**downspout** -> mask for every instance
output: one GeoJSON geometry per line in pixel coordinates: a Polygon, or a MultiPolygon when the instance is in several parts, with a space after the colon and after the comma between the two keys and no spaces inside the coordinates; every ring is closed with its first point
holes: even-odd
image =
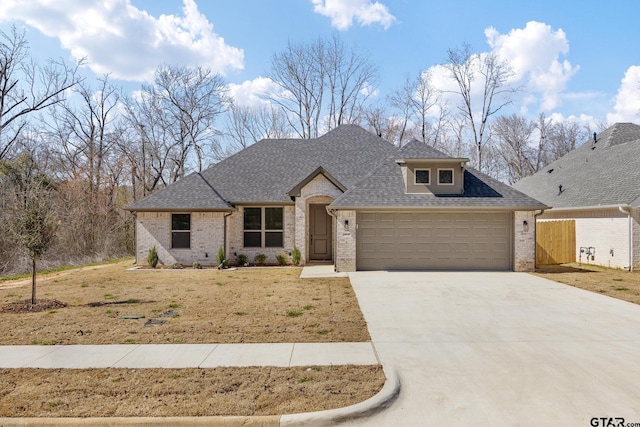
{"type": "Polygon", "coordinates": [[[628,267],[627,267],[629,271],[633,271],[633,263],[632,265],[633,257],[633,251],[632,226],[631,207],[625,207],[619,206],[618,208],[621,213],[627,214],[628,222],[628,267]]]}
{"type": "Polygon", "coordinates": [[[338,221],[337,215],[335,209],[330,209],[327,205],[326,210],[329,215],[334,218],[334,222],[336,225],[336,229],[335,233],[331,233],[333,234],[334,241],[332,242],[333,254],[332,254],[334,262],[334,272],[337,272],[337,266],[336,268],[337,260],[337,247],[338,221]]]}
{"type": "Polygon", "coordinates": [[[545,209],[534,210],[534,219],[533,223],[534,229],[534,247],[535,245],[534,254],[534,270],[537,265],[537,246],[538,248],[537,241],[537,217],[542,214],[544,213],[545,209]]]}
{"type": "Polygon", "coordinates": [[[233,214],[233,210],[223,215],[223,245],[225,254],[225,258],[228,262],[228,257],[227,238],[227,217],[228,217],[233,214]]]}

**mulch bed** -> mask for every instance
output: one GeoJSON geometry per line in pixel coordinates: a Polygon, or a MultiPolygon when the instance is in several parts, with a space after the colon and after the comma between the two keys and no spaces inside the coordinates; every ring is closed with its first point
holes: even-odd
{"type": "Polygon", "coordinates": [[[0,312],[5,313],[20,313],[39,312],[67,307],[66,303],[53,299],[37,299],[35,304],[31,304],[31,298],[26,300],[23,300],[9,303],[0,308],[0,312]]]}

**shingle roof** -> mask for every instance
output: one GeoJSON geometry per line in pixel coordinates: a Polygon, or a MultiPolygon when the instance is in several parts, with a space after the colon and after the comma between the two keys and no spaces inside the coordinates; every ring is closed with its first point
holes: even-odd
{"type": "Polygon", "coordinates": [[[584,207],[618,205],[634,205],[640,196],[640,126],[630,123],[617,123],[598,135],[595,142],[592,137],[583,144],[538,172],[515,183],[514,187],[554,208],[584,207]]]}
{"type": "Polygon", "coordinates": [[[399,150],[400,158],[405,159],[424,159],[428,158],[432,159],[441,158],[448,158],[452,157],[445,153],[434,148],[416,139],[413,139],[399,150]]]}
{"type": "Polygon", "coordinates": [[[545,205],[505,184],[491,178],[471,168],[465,170],[464,194],[417,194],[407,193],[400,165],[391,160],[387,160],[368,176],[334,201],[330,206],[335,208],[380,207],[390,208],[405,207],[413,208],[418,207],[446,208],[477,207],[481,208],[492,207],[539,209],[545,207],[545,205]]]}
{"type": "Polygon", "coordinates": [[[332,206],[431,207],[441,206],[514,207],[526,207],[539,208],[543,205],[508,186],[472,170],[467,171],[465,177],[465,191],[463,195],[446,195],[406,194],[400,168],[393,159],[426,158],[442,159],[450,157],[416,140],[400,150],[390,143],[356,125],[343,125],[316,139],[307,140],[295,139],[278,139],[262,140],[200,173],[192,174],[132,205],[127,209],[144,211],[163,210],[228,210],[235,204],[262,203],[292,203],[290,191],[295,190],[297,185],[315,174],[322,173],[349,190],[333,202],[332,206]]]}
{"type": "Polygon", "coordinates": [[[232,208],[228,203],[224,201],[211,185],[198,173],[192,173],[169,186],[149,196],[140,200],[128,207],[129,210],[140,211],[179,210],[187,209],[192,210],[229,210],[232,208]]]}

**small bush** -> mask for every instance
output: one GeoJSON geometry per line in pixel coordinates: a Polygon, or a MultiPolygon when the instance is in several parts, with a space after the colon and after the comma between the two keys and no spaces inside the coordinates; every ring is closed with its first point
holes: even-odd
{"type": "Polygon", "coordinates": [[[291,255],[293,264],[297,266],[300,264],[301,258],[301,254],[300,250],[296,247],[293,248],[291,255]]]}
{"type": "Polygon", "coordinates": [[[195,269],[202,269],[203,267],[203,265],[199,262],[195,261],[197,262],[194,262],[192,266],[194,270],[195,269]]]}
{"type": "Polygon", "coordinates": [[[177,263],[172,264],[171,268],[174,269],[183,269],[183,265],[181,263],[175,262],[177,263]]]}
{"type": "Polygon", "coordinates": [[[217,253],[217,257],[216,259],[218,267],[224,267],[225,265],[225,258],[224,249],[220,246],[217,253]]]}
{"type": "Polygon", "coordinates": [[[237,260],[237,265],[242,266],[243,266],[246,264],[247,264],[248,259],[247,255],[243,254],[238,254],[236,258],[237,260]]]}
{"type": "Polygon", "coordinates": [[[157,250],[155,246],[153,246],[149,251],[147,259],[148,263],[151,268],[156,268],[157,265],[159,261],[157,250]]]}
{"type": "Polygon", "coordinates": [[[259,265],[264,265],[265,262],[267,257],[265,254],[259,253],[261,254],[257,254],[254,258],[254,261],[259,265]]]}
{"type": "Polygon", "coordinates": [[[287,255],[283,253],[280,254],[276,256],[277,261],[280,266],[285,266],[287,263],[287,255]]]}

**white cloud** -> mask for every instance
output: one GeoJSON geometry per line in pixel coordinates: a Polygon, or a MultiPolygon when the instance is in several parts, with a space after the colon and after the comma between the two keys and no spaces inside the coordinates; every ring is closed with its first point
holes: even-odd
{"type": "Polygon", "coordinates": [[[607,120],[609,123],[622,122],[638,122],[640,119],[640,66],[631,66],[626,71],[615,99],[614,112],[607,114],[607,120]]]}
{"type": "Polygon", "coordinates": [[[228,86],[229,90],[229,94],[237,105],[244,106],[251,106],[268,105],[271,103],[263,97],[271,94],[275,94],[281,91],[281,88],[269,78],[263,77],[259,77],[252,80],[248,80],[240,84],[231,84],[228,86]]]}
{"type": "Polygon", "coordinates": [[[48,36],[59,39],[62,47],[69,50],[74,59],[87,58],[89,69],[98,74],[110,73],[113,78],[134,81],[152,80],[154,71],[161,64],[176,63],[184,65],[202,65],[222,74],[229,70],[243,68],[243,51],[226,44],[223,38],[213,32],[213,25],[200,13],[194,0],[183,0],[182,16],[172,15],[162,15],[156,18],[133,6],[130,0],[108,0],[89,2],[85,0],[4,0],[0,12],[0,22],[15,21],[23,22],[48,36]]]}
{"type": "Polygon", "coordinates": [[[397,20],[394,16],[390,14],[387,7],[379,2],[371,2],[371,0],[312,0],[314,7],[314,12],[330,18],[333,26],[339,30],[346,30],[350,28],[355,18],[361,25],[369,25],[377,23],[381,25],[386,29],[390,27],[397,20]]]}
{"type": "Polygon", "coordinates": [[[561,105],[563,94],[571,77],[579,70],[579,66],[573,66],[568,60],[560,58],[567,55],[569,51],[569,45],[566,35],[562,29],[554,30],[548,25],[540,22],[530,21],[522,29],[513,29],[507,34],[500,34],[494,27],[486,28],[485,33],[489,47],[502,58],[508,61],[513,68],[514,75],[511,81],[515,84],[524,85],[524,89],[540,98],[540,111],[549,111],[561,105]]]}

